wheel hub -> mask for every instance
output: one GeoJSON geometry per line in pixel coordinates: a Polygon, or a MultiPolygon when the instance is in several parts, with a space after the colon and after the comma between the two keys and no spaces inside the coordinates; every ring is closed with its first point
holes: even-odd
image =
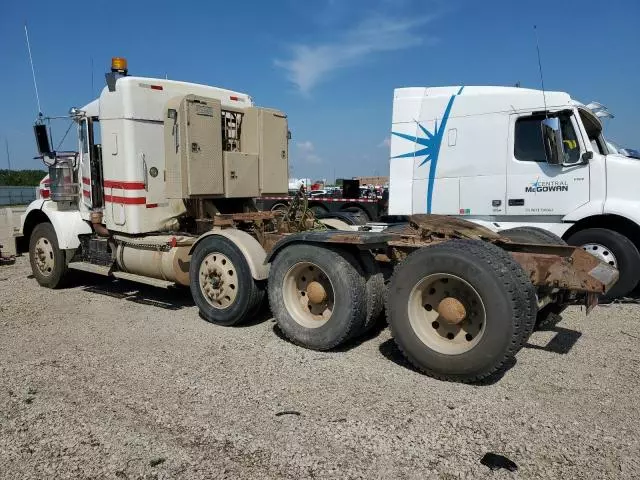
{"type": "Polygon", "coordinates": [[[440,316],[446,321],[451,324],[459,324],[464,320],[467,314],[463,303],[454,297],[445,297],[439,304],[437,310],[440,316]]]}
{"type": "Polygon", "coordinates": [[[47,276],[51,274],[55,265],[54,253],[53,246],[47,238],[42,237],[36,242],[34,255],[35,263],[38,269],[43,275],[47,276]]]}
{"type": "Polygon", "coordinates": [[[327,298],[327,294],[325,289],[321,283],[314,280],[307,285],[306,292],[309,301],[315,304],[320,304],[324,302],[327,298]]]}
{"type": "Polygon", "coordinates": [[[604,262],[607,263],[615,268],[618,268],[617,260],[615,256],[610,249],[603,245],[595,243],[589,243],[582,246],[583,249],[592,255],[604,262]]]}
{"type": "Polygon", "coordinates": [[[218,252],[214,252],[205,257],[200,267],[199,274],[200,285],[201,291],[209,304],[218,309],[223,309],[227,308],[233,304],[237,296],[237,277],[235,267],[228,257],[218,252]]]}
{"type": "Polygon", "coordinates": [[[325,324],[331,317],[334,306],[334,290],[327,274],[318,266],[309,262],[300,262],[291,267],[284,277],[283,286],[283,298],[287,309],[297,323],[307,328],[318,328],[325,324]]]}
{"type": "Polygon", "coordinates": [[[427,276],[417,283],[409,297],[409,321],[417,337],[430,348],[440,353],[448,355],[456,355],[464,353],[475,347],[485,333],[486,311],[480,295],[473,286],[461,278],[451,274],[441,273],[435,273],[427,276]]]}

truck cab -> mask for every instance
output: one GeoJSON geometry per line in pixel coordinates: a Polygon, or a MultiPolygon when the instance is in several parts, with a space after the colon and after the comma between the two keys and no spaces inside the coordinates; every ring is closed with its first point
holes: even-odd
{"type": "Polygon", "coordinates": [[[636,160],[610,151],[602,133],[602,125],[596,113],[564,92],[550,92],[512,87],[454,87],[395,89],[394,97],[391,150],[389,214],[394,215],[429,213],[461,216],[497,231],[526,226],[542,228],[561,237],[570,244],[581,246],[620,270],[620,279],[609,295],[613,297],[628,294],[638,283],[640,267],[640,194],[633,180],[640,175],[640,163],[636,160]],[[558,130],[545,137],[543,125],[551,118],[558,130]]]}

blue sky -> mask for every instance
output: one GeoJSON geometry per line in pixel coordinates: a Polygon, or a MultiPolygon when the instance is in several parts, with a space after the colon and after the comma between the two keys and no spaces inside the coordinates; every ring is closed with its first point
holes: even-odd
{"type": "MultiPolygon", "coordinates": [[[[64,115],[70,106],[81,106],[97,96],[112,56],[126,56],[131,74],[164,77],[225,87],[249,93],[258,104],[286,111],[292,133],[291,162],[293,175],[317,178],[350,177],[356,175],[387,174],[389,137],[393,88],[403,86],[467,85],[489,84],[540,87],[533,25],[538,24],[546,88],[566,91],[585,103],[596,99],[617,116],[607,122],[605,135],[623,145],[639,147],[640,67],[640,1],[628,0],[551,2],[547,9],[544,2],[439,0],[265,0],[141,2],[4,0],[0,8],[0,102],[3,114],[0,118],[0,168],[7,168],[3,139],[8,138],[14,168],[38,168],[31,127],[37,111],[24,36],[24,21],[28,24],[42,106],[46,115],[64,115]]],[[[60,138],[67,126],[62,122],[55,124],[54,136],[60,138]]]]}

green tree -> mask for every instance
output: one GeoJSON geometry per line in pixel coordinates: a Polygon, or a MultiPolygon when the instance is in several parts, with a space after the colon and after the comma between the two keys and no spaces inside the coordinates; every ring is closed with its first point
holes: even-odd
{"type": "Polygon", "coordinates": [[[40,182],[47,173],[46,171],[40,170],[4,170],[0,169],[0,186],[38,186],[40,182]]]}

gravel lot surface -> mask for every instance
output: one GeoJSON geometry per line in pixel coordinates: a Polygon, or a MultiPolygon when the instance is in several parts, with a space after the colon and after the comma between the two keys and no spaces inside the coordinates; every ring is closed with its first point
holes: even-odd
{"type": "MultiPolygon", "coordinates": [[[[571,308],[555,331],[536,332],[511,369],[491,384],[471,386],[439,382],[415,372],[406,366],[386,330],[336,353],[306,351],[280,338],[267,312],[252,325],[236,328],[215,327],[200,319],[187,291],[159,289],[77,273],[69,289],[53,291],[38,287],[23,256],[12,266],[0,267],[0,477],[10,479],[61,478],[388,478],[393,479],[640,478],[640,375],[640,308],[632,304],[599,307],[587,319],[579,308],[571,308]],[[487,451],[505,455],[519,466],[518,471],[490,470],[479,461],[487,451]]],[[[0,224],[0,243],[10,244],[8,229],[0,224]]]]}

